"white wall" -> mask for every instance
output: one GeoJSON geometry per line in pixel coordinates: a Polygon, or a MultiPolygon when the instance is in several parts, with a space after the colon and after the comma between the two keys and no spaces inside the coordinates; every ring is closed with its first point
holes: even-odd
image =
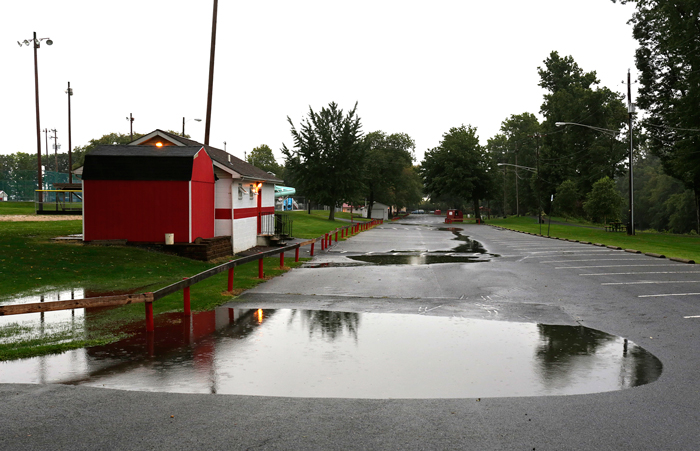
{"type": "Polygon", "coordinates": [[[249,249],[250,248],[256,246],[257,242],[257,217],[250,217],[252,218],[236,219],[234,221],[234,253],[249,249]]]}
{"type": "MultiPolygon", "coordinates": [[[[215,208],[227,209],[231,209],[231,196],[232,180],[231,175],[220,170],[216,169],[215,173],[218,178],[215,185],[215,208]]],[[[232,221],[229,219],[215,219],[215,236],[231,236],[232,230],[232,221]]]]}

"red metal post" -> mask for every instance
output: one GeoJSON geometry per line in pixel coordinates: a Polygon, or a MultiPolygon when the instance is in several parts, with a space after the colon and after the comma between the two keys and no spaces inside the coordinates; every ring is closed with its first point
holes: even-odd
{"type": "Polygon", "coordinates": [[[153,309],[152,302],[146,302],[145,304],[146,322],[146,328],[147,332],[153,332],[154,330],[154,324],[153,309]]]}
{"type": "Polygon", "coordinates": [[[325,248],[325,237],[322,237],[321,242],[321,250],[324,250],[325,248]]]}
{"type": "MultiPolygon", "coordinates": [[[[190,287],[185,287],[183,290],[184,315],[189,315],[191,314],[190,301],[190,287]]],[[[183,280],[187,280],[186,276],[183,280]]]]}
{"type": "Polygon", "coordinates": [[[263,264],[263,260],[261,257],[258,261],[258,266],[259,278],[262,279],[264,278],[263,264]]]}
{"type": "Polygon", "coordinates": [[[280,255],[280,267],[281,269],[284,265],[284,252],[281,252],[280,255]]]}
{"type": "Polygon", "coordinates": [[[315,243],[314,241],[311,245],[310,254],[311,257],[315,256],[314,255],[314,249],[315,243]]]}
{"type": "Polygon", "coordinates": [[[228,310],[229,322],[231,323],[235,321],[235,312],[233,308],[229,308],[228,310]]]}
{"type": "Polygon", "coordinates": [[[335,241],[337,244],[338,240],[338,233],[336,230],[335,235],[335,241]]]}
{"type": "Polygon", "coordinates": [[[234,273],[234,269],[233,267],[228,269],[228,284],[227,288],[230,293],[233,289],[234,273]]]}
{"type": "Polygon", "coordinates": [[[298,262],[299,260],[299,248],[298,246],[295,250],[295,262],[298,262]]]}

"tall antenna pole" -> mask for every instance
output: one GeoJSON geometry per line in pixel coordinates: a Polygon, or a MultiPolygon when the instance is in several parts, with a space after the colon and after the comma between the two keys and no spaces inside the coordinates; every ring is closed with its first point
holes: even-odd
{"type": "Polygon", "coordinates": [[[206,119],[204,145],[209,145],[209,140],[211,124],[211,114],[212,98],[213,86],[214,64],[216,37],[217,14],[218,0],[214,0],[213,5],[212,33],[210,53],[210,60],[209,75],[207,104],[206,119]]]}

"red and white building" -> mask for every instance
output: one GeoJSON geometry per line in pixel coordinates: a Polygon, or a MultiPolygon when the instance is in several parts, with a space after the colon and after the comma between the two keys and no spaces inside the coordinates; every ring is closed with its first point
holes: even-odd
{"type": "Polygon", "coordinates": [[[126,145],[102,146],[86,156],[83,171],[83,236],[85,241],[114,240],[161,243],[165,241],[165,234],[173,233],[175,243],[191,243],[198,237],[231,236],[232,252],[238,252],[257,245],[260,238],[274,234],[274,185],[284,183],[274,176],[222,150],[160,130],[156,130],[126,145]]]}

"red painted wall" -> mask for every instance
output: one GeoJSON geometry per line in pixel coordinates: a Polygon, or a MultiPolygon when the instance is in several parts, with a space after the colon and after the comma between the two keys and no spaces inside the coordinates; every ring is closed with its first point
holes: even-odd
{"type": "Polygon", "coordinates": [[[189,181],[129,181],[107,180],[83,180],[84,190],[83,214],[85,241],[120,239],[139,242],[164,242],[165,233],[175,233],[175,242],[188,242],[189,234],[189,181]]]}
{"type": "Polygon", "coordinates": [[[214,237],[214,196],[215,182],[212,161],[205,151],[201,150],[193,160],[192,181],[154,181],[84,180],[84,191],[83,214],[85,241],[121,239],[137,242],[164,242],[166,233],[173,233],[176,244],[190,242],[190,194],[192,203],[192,240],[198,237],[209,238],[214,237]]]}
{"type": "Polygon", "coordinates": [[[204,150],[200,150],[197,154],[193,161],[192,180],[192,241],[198,237],[207,238],[214,237],[215,233],[214,223],[215,215],[215,205],[214,201],[215,191],[215,181],[212,161],[208,155],[204,150]]]}

